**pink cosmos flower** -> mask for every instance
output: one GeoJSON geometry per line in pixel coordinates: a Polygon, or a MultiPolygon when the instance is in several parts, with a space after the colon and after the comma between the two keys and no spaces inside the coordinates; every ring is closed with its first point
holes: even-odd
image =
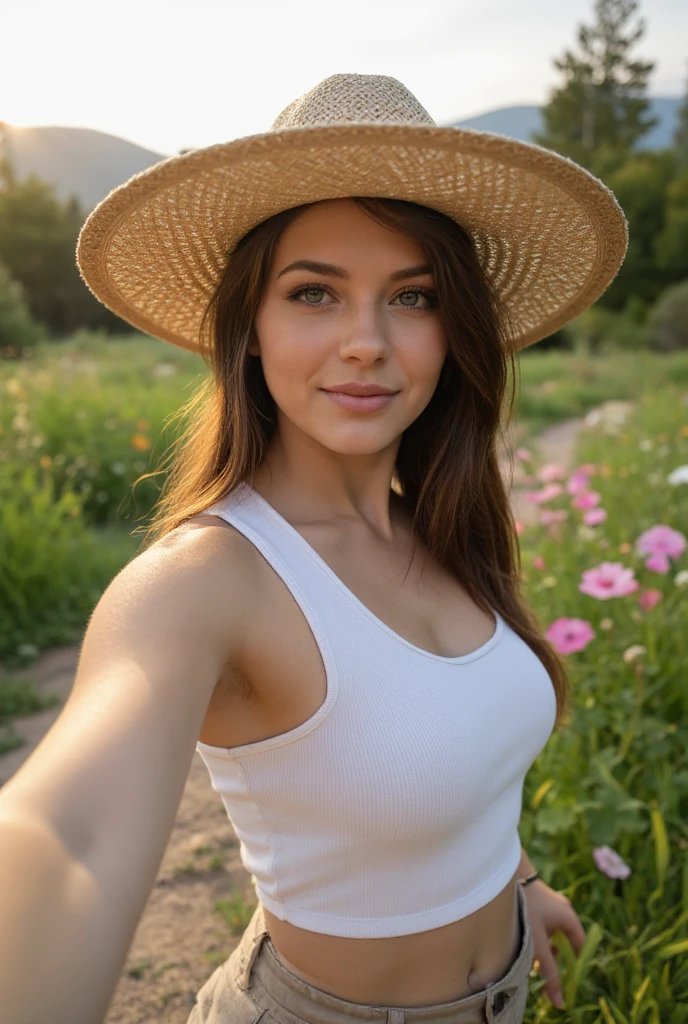
{"type": "Polygon", "coordinates": [[[560,480],[565,476],[565,470],[560,464],[554,463],[549,463],[544,465],[543,465],[537,473],[537,478],[542,482],[550,482],[560,480]]]}
{"type": "Polygon", "coordinates": [[[582,650],[596,635],[589,622],[576,618],[560,617],[551,624],[546,631],[545,635],[561,654],[567,654],[582,650]]]}
{"type": "Polygon", "coordinates": [[[600,504],[601,496],[598,492],[592,491],[583,491],[573,498],[571,503],[573,507],[581,509],[590,509],[600,504]]]}
{"type": "Polygon", "coordinates": [[[649,557],[644,563],[645,567],[652,571],[663,574],[667,574],[670,570],[670,564],[668,556],[664,553],[658,552],[649,557]]]}
{"type": "Polygon", "coordinates": [[[638,596],[638,602],[643,610],[648,610],[655,606],[663,597],[661,590],[649,589],[641,592],[638,596]]]}
{"type": "Polygon", "coordinates": [[[533,559],[533,566],[540,570],[545,568],[545,561],[541,555],[536,555],[533,559]]]}
{"type": "MultiPolygon", "coordinates": [[[[642,533],[636,540],[636,550],[640,553],[652,555],[662,555],[666,558],[678,558],[684,551],[686,547],[686,540],[683,534],[665,525],[656,525],[642,533]]],[[[659,568],[654,571],[665,572],[669,569],[659,568]]],[[[650,566],[646,563],[647,568],[655,568],[650,566]]]]}
{"type": "Polygon", "coordinates": [[[522,521],[515,520],[515,531],[518,536],[522,535],[525,525],[522,521]]]}
{"type": "Polygon", "coordinates": [[[574,470],[566,484],[566,490],[568,494],[573,495],[579,494],[588,489],[589,479],[588,474],[581,468],[574,470]]]}
{"type": "Polygon", "coordinates": [[[567,519],[569,514],[567,510],[557,510],[543,509],[540,513],[539,520],[541,524],[546,525],[561,522],[567,519]]]}
{"type": "Polygon", "coordinates": [[[581,592],[598,599],[604,600],[614,597],[625,596],[638,590],[640,586],[639,582],[634,578],[634,569],[624,567],[621,563],[603,562],[597,567],[582,572],[582,580],[578,588],[581,592]]]}
{"type": "Polygon", "coordinates": [[[618,853],[608,846],[604,845],[593,849],[593,855],[596,865],[600,871],[609,877],[615,879],[625,879],[629,877],[631,873],[631,868],[623,860],[618,853]]]}
{"type": "Polygon", "coordinates": [[[593,526],[597,525],[606,519],[608,514],[607,511],[601,508],[592,508],[584,512],[583,519],[584,523],[588,526],[593,526]]]}
{"type": "Polygon", "coordinates": [[[531,461],[532,457],[532,453],[527,449],[522,447],[515,450],[515,458],[519,461],[526,462],[531,461]]]}
{"type": "Polygon", "coordinates": [[[562,485],[557,483],[550,483],[538,491],[531,491],[525,492],[524,497],[528,502],[539,504],[547,502],[559,496],[563,491],[562,485]]]}

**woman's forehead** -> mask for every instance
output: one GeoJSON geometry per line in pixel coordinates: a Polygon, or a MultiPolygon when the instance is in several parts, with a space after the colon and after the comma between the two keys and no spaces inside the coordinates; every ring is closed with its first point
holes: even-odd
{"type": "Polygon", "coordinates": [[[358,206],[352,197],[319,201],[308,206],[287,226],[281,235],[277,250],[278,257],[295,254],[294,258],[305,256],[324,259],[326,253],[338,251],[344,254],[355,251],[367,252],[372,245],[376,250],[411,258],[420,263],[423,259],[423,251],[418,241],[411,236],[383,225],[358,206]],[[309,253],[300,251],[305,246],[309,247],[309,253]],[[313,255],[317,250],[319,257],[313,255]]]}

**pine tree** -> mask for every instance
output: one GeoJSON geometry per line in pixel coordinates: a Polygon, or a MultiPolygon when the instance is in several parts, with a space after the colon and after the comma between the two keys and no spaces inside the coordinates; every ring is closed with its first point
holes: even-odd
{"type": "Polygon", "coordinates": [[[621,165],[639,141],[659,120],[646,116],[650,101],[643,94],[655,63],[632,60],[630,52],[644,34],[645,22],[641,19],[633,31],[626,26],[638,7],[637,0],[595,0],[594,11],[596,20],[593,26],[580,25],[578,31],[579,56],[567,49],[562,58],[553,61],[555,67],[564,74],[564,84],[553,90],[542,112],[545,132],[533,136],[533,141],[569,157],[599,176],[621,165]]]}

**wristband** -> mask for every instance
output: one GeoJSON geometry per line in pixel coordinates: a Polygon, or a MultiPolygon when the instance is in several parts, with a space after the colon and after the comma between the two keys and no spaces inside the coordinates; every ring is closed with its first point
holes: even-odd
{"type": "Polygon", "coordinates": [[[536,871],[522,879],[519,879],[520,884],[524,887],[536,880],[539,876],[539,871],[536,871]]]}

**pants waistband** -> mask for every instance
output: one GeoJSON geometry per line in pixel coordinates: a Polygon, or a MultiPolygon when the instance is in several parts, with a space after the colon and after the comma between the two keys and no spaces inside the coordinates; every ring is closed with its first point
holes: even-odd
{"type": "Polygon", "coordinates": [[[455,1001],[424,1006],[378,1006],[347,1001],[315,987],[294,975],[281,962],[269,936],[262,909],[259,904],[240,942],[235,960],[234,982],[246,992],[251,984],[251,996],[259,1002],[261,990],[279,1006],[309,1024],[351,1024],[353,1020],[397,1024],[472,1024],[483,1021],[493,1024],[496,1015],[514,996],[527,978],[533,964],[533,942],[528,919],[525,894],[521,885],[516,885],[521,934],[521,942],[518,955],[508,971],[499,981],[489,984],[483,989],[455,1001]]]}

